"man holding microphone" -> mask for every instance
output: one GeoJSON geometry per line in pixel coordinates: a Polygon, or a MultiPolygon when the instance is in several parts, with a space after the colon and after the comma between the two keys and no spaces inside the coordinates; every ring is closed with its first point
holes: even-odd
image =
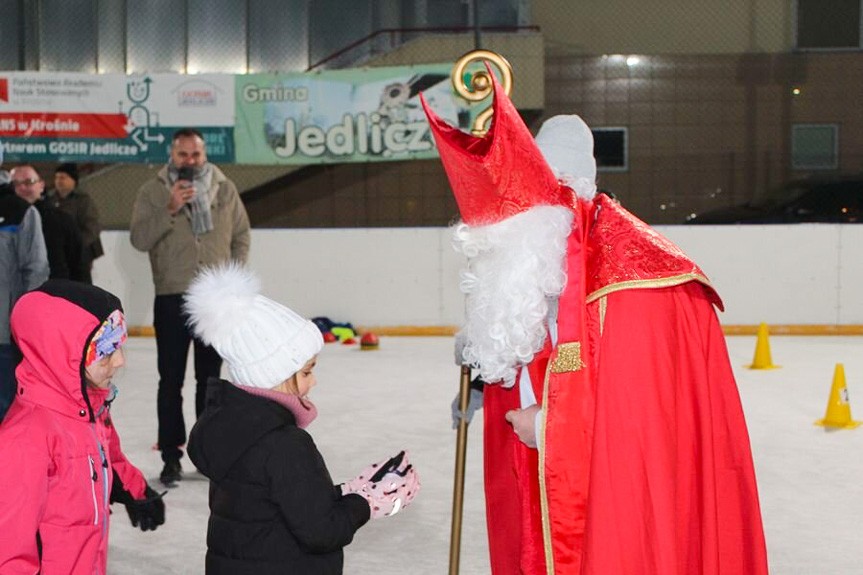
{"type": "Polygon", "coordinates": [[[149,254],[155,290],[154,315],[159,381],[157,408],[159,422],[158,445],[165,465],[159,477],[165,485],[172,486],[182,478],[181,459],[186,438],[186,429],[182,408],[182,394],[189,344],[195,344],[196,416],[203,411],[208,377],[219,377],[221,360],[215,351],[193,336],[186,323],[187,318],[182,309],[182,295],[200,269],[231,260],[246,262],[250,245],[249,220],[236,186],[214,165],[208,162],[204,138],[196,129],[184,128],[173,134],[169,164],[139,190],[133,211],[130,232],[131,243],[138,250],[149,254]]]}

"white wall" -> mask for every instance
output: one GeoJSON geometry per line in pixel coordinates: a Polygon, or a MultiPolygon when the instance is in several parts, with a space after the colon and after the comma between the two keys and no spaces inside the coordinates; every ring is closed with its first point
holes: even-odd
{"type": "MultiPolygon", "coordinates": [[[[253,230],[251,264],[262,277],[265,294],[289,305],[307,317],[322,315],[364,326],[455,326],[462,320],[463,299],[458,290],[461,257],[452,250],[449,230],[442,228],[332,230],[253,230]]],[[[713,282],[724,301],[727,312],[720,317],[724,324],[863,324],[863,225],[791,225],[787,226],[666,226],[657,228],[693,258],[713,282]]],[[[103,232],[106,255],[95,263],[94,282],[121,297],[131,326],[151,325],[153,289],[147,256],[132,249],[126,232],[103,232]]]]}
{"type": "Polygon", "coordinates": [[[863,226],[850,225],[799,224],[795,225],[733,226],[664,226],[657,228],[693,258],[711,280],[725,303],[727,312],[719,317],[724,324],[757,324],[763,321],[772,324],[835,324],[840,325],[863,324],[863,226]]]}
{"type": "MultiPolygon", "coordinates": [[[[442,228],[384,229],[313,230],[253,230],[250,264],[261,276],[265,295],[283,302],[307,317],[325,315],[338,322],[349,321],[357,325],[396,326],[456,326],[462,318],[463,299],[458,290],[458,270],[462,262],[451,246],[449,230],[442,228]]],[[[106,255],[95,262],[94,282],[119,296],[124,304],[129,326],[152,325],[153,288],[148,256],[133,249],[126,232],[103,232],[102,239],[106,255]]]]}

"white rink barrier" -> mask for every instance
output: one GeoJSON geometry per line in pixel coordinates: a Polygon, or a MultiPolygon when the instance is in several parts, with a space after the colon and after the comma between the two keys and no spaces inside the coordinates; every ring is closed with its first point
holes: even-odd
{"type": "MultiPolygon", "coordinates": [[[[380,228],[370,229],[253,229],[250,264],[262,277],[264,293],[308,317],[327,316],[338,322],[348,321],[358,326],[423,327],[460,325],[463,315],[463,298],[458,289],[462,258],[453,250],[449,228],[380,228]]],[[[790,324],[863,325],[863,225],[798,224],[762,226],[661,226],[656,229],[680,246],[708,275],[725,303],[726,312],[719,317],[724,325],[790,324]]],[[[129,326],[151,326],[153,291],[148,256],[131,248],[128,231],[109,231],[102,234],[106,255],[95,262],[94,281],[123,299],[129,326]]]]}

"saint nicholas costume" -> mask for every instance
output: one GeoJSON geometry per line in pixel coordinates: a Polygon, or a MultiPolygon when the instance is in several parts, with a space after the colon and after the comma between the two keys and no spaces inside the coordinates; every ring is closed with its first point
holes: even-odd
{"type": "MultiPolygon", "coordinates": [[[[524,320],[542,330],[529,349],[521,342],[523,323],[506,329],[506,318],[484,307],[478,313],[492,334],[486,345],[469,322],[464,330],[468,343],[463,359],[479,368],[485,382],[484,461],[489,543],[493,575],[766,575],[766,552],[748,433],[715,307],[723,308],[721,300],[702,272],[681,250],[602,193],[588,200],[573,191],[573,182],[555,176],[508,97],[494,79],[494,113],[488,135],[479,139],[447,125],[423,103],[466,230],[489,232],[535,214],[550,214],[567,224],[558,244],[560,285],[546,294],[553,303],[540,321],[524,320]],[[542,407],[536,431],[538,450],[521,443],[503,415],[522,406],[526,392],[542,407]],[[488,368],[486,359],[513,349],[506,366],[488,368]]],[[[470,315],[473,289],[484,280],[477,274],[462,274],[470,315]]],[[[525,227],[524,242],[543,231],[545,216],[525,227]]],[[[490,233],[467,256],[484,250],[496,258],[490,233]]],[[[517,241],[498,249],[500,258],[519,247],[517,241]]]]}

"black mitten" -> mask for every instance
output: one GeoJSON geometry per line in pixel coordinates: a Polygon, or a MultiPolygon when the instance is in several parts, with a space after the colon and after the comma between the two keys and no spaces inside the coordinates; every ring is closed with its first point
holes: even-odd
{"type": "Polygon", "coordinates": [[[160,494],[155,491],[147,484],[143,499],[135,499],[125,488],[119,476],[115,471],[110,498],[111,502],[121,503],[125,506],[133,527],[138,527],[143,531],[154,530],[165,522],[165,507],[162,498],[168,491],[164,491],[160,494]]]}
{"type": "Polygon", "coordinates": [[[145,499],[133,499],[131,502],[125,503],[128,514],[133,526],[138,527],[143,531],[147,531],[154,530],[165,522],[165,508],[163,497],[167,492],[158,493],[148,485],[145,490],[145,499]]]}

